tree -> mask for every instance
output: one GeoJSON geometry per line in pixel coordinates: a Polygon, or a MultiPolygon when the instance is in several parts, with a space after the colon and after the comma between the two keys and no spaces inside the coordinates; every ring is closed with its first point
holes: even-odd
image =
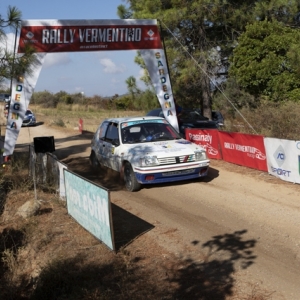
{"type": "Polygon", "coordinates": [[[128,90],[131,95],[133,100],[134,100],[135,96],[135,95],[140,93],[140,91],[137,86],[136,82],[136,78],[134,76],[130,76],[126,81],[127,87],[128,90]]]}
{"type": "MultiPolygon", "coordinates": [[[[11,78],[15,78],[26,73],[30,73],[36,61],[34,54],[35,52],[33,48],[29,45],[26,45],[24,54],[20,55],[15,55],[13,50],[8,50],[5,46],[0,47],[0,83],[6,80],[10,80],[11,78]]],[[[16,31],[20,28],[21,12],[15,7],[8,6],[7,15],[8,16],[4,17],[0,13],[0,40],[5,42],[6,38],[6,31],[10,28],[16,31]]]]}
{"type": "Polygon", "coordinates": [[[234,77],[241,86],[249,93],[257,97],[261,95],[269,96],[274,101],[294,99],[300,99],[300,69],[299,64],[300,52],[299,48],[300,38],[300,34],[299,30],[290,28],[275,20],[271,21],[266,20],[257,22],[247,26],[246,30],[240,37],[238,41],[238,45],[233,53],[230,70],[230,75],[234,77]]]}
{"type": "Polygon", "coordinates": [[[127,0],[128,7],[119,6],[118,13],[121,18],[160,19],[161,33],[165,43],[173,90],[177,100],[181,104],[192,104],[196,106],[201,106],[204,115],[211,118],[212,96],[212,82],[221,73],[226,75],[229,65],[228,58],[232,55],[232,51],[236,47],[238,38],[245,30],[247,24],[252,24],[258,20],[273,19],[284,22],[292,27],[298,24],[296,13],[299,9],[299,1],[295,0],[288,1],[282,0],[265,0],[261,1],[247,0],[242,1],[238,0],[146,0],[142,1],[136,0],[127,0]]]}
{"type": "Polygon", "coordinates": [[[222,57],[228,57],[232,50],[232,46],[239,35],[243,30],[247,22],[253,18],[250,12],[254,11],[255,1],[232,1],[210,0],[146,0],[142,2],[135,0],[128,0],[129,7],[126,11],[121,5],[118,12],[121,17],[122,13],[127,16],[132,12],[130,17],[137,18],[142,18],[159,19],[161,26],[161,35],[164,39],[165,43],[173,90],[177,100],[181,105],[186,104],[193,104],[193,106],[201,106],[204,115],[211,118],[212,99],[211,98],[211,79],[217,75],[218,71],[218,66],[222,61],[222,57]],[[214,54],[217,46],[222,50],[218,52],[219,57],[216,61],[214,54]]]}

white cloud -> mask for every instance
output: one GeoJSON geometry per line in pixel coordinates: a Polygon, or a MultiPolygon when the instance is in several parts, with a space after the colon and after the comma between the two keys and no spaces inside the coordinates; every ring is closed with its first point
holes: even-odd
{"type": "Polygon", "coordinates": [[[104,59],[100,59],[100,64],[105,68],[103,69],[105,73],[115,74],[118,73],[124,73],[126,70],[126,66],[123,64],[122,64],[119,66],[116,65],[111,59],[107,58],[102,58],[104,59]]]}
{"type": "MultiPolygon", "coordinates": [[[[4,49],[10,52],[12,52],[14,51],[15,39],[15,34],[13,33],[9,33],[7,34],[6,35],[6,39],[1,39],[0,42],[0,48],[4,49]]],[[[16,44],[17,46],[18,44],[18,39],[16,44]]]]}
{"type": "Polygon", "coordinates": [[[58,65],[66,65],[70,63],[71,61],[70,57],[68,53],[48,53],[45,58],[45,61],[43,65],[43,68],[47,68],[58,65]]]}

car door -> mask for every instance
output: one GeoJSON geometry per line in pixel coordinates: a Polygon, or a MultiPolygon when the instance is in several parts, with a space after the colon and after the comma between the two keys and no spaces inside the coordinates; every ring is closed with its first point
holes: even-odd
{"type": "Polygon", "coordinates": [[[98,129],[94,137],[93,146],[95,152],[99,163],[103,165],[105,160],[104,152],[105,148],[105,137],[109,123],[110,122],[103,122],[99,128],[98,129]]]}
{"type": "Polygon", "coordinates": [[[107,130],[103,147],[103,156],[105,160],[104,165],[110,168],[118,171],[118,162],[117,158],[116,149],[120,144],[119,138],[118,123],[111,122],[108,126],[107,130]]]}

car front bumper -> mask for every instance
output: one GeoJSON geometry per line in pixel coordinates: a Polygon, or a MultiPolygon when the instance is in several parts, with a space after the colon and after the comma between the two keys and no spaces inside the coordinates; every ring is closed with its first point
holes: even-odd
{"type": "Polygon", "coordinates": [[[178,167],[177,165],[160,167],[142,168],[134,168],[135,174],[138,182],[142,184],[147,184],[164,183],[171,182],[180,181],[198,178],[207,176],[208,171],[209,167],[209,161],[204,161],[206,162],[201,162],[190,164],[187,166],[182,166],[178,167]]]}

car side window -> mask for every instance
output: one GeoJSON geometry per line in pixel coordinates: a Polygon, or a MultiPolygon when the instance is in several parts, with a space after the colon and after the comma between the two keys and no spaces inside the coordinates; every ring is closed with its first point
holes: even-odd
{"type": "Polygon", "coordinates": [[[119,140],[118,128],[118,124],[114,123],[110,123],[108,127],[106,137],[106,141],[111,142],[114,140],[119,140]]]}
{"type": "Polygon", "coordinates": [[[99,132],[99,136],[98,136],[100,140],[104,140],[107,129],[109,124],[108,122],[104,122],[101,126],[99,132]]]}

